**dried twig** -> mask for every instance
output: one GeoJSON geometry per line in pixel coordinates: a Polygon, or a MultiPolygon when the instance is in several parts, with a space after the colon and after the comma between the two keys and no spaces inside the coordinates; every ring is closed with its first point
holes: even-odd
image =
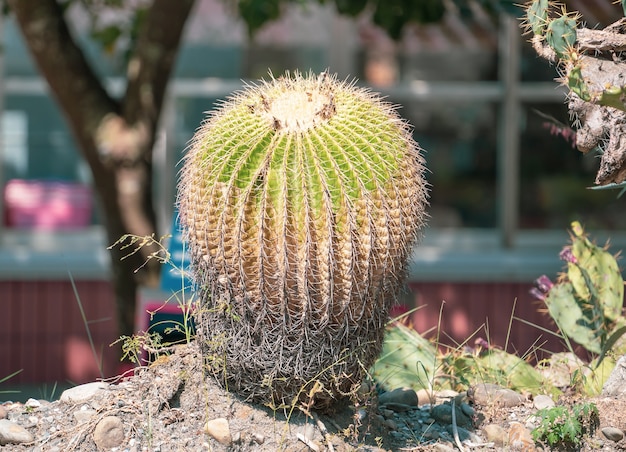
{"type": "Polygon", "coordinates": [[[303,434],[299,433],[296,435],[297,439],[304,443],[306,445],[312,450],[316,452],[319,452],[319,447],[313,442],[306,438],[303,434]]]}
{"type": "Polygon", "coordinates": [[[321,432],[324,437],[329,452],[334,452],[334,447],[331,441],[330,435],[327,429],[324,424],[319,418],[319,417],[316,412],[312,412],[312,416],[316,422],[321,432]]]}

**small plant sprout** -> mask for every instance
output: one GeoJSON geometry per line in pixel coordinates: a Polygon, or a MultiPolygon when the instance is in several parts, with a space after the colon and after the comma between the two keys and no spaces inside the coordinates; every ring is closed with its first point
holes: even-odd
{"type": "Polygon", "coordinates": [[[557,406],[540,410],[535,414],[539,420],[539,424],[532,432],[533,439],[547,445],[552,450],[572,450],[577,448],[582,442],[585,435],[593,435],[599,426],[599,413],[595,404],[591,403],[576,404],[569,408],[565,406],[557,406]]]}
{"type": "Polygon", "coordinates": [[[147,246],[156,250],[148,256],[148,260],[155,259],[161,264],[170,266],[172,270],[181,275],[182,287],[179,291],[174,292],[163,303],[159,308],[148,312],[152,320],[157,313],[169,304],[175,302],[183,316],[181,321],[168,320],[151,324],[150,329],[162,328],[164,336],[174,335],[183,338],[174,342],[163,342],[164,337],[158,332],[150,330],[140,332],[131,336],[122,336],[114,343],[121,343],[122,349],[122,360],[128,360],[135,364],[142,365],[146,363],[142,361],[146,351],[149,355],[156,355],[167,351],[170,347],[179,343],[190,343],[195,337],[195,330],[193,318],[196,304],[196,300],[190,287],[185,287],[185,279],[188,271],[173,261],[172,256],[164,243],[170,236],[166,235],[157,240],[154,235],[148,236],[125,235],[110,247],[120,246],[124,250],[129,250],[124,259],[138,252],[143,247],[147,246]]]}

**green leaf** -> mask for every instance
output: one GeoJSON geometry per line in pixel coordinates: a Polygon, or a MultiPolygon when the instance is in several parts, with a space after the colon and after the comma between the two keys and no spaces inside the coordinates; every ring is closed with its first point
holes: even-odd
{"type": "Polygon", "coordinates": [[[621,0],[622,7],[625,17],[626,15],[626,0],[621,0]]]}

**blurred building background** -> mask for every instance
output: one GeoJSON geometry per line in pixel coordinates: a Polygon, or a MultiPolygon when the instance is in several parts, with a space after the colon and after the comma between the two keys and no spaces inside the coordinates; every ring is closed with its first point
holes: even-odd
{"type": "MultiPolygon", "coordinates": [[[[450,12],[441,24],[409,27],[400,43],[394,43],[366,20],[353,20],[337,16],[331,5],[293,6],[279,22],[268,25],[249,43],[243,23],[219,0],[199,0],[187,28],[168,99],[155,156],[157,184],[155,193],[162,235],[170,232],[178,164],[188,141],[208,111],[245,81],[293,70],[320,72],[327,68],[341,78],[354,79],[386,95],[413,126],[415,138],[425,150],[431,186],[430,224],[411,264],[406,307],[422,307],[411,317],[419,332],[427,333],[439,325],[448,344],[479,336],[523,353],[534,346],[554,351],[563,347],[558,339],[517,319],[554,329],[528,293],[534,279],[544,273],[554,278],[561,268],[558,253],[567,240],[570,221],[579,219],[601,243],[610,236],[614,251],[626,245],[626,215],[616,191],[591,191],[598,160],[578,153],[565,133],[557,134],[549,117],[568,124],[564,90],[555,83],[556,69],[537,57],[521,33],[517,19],[507,16],[493,18],[477,6],[450,12]]],[[[4,219],[0,234],[0,377],[24,369],[12,382],[35,385],[87,381],[100,376],[85,330],[85,321],[79,308],[78,297],[107,377],[116,374],[116,360],[108,345],[117,340],[107,249],[95,199],[89,196],[90,172],[77,150],[62,115],[35,68],[17,28],[10,17],[4,20],[2,35],[2,145],[0,149],[0,183],[5,189],[2,204],[4,219]]],[[[588,23],[606,25],[622,15],[620,6],[609,0],[583,1],[566,1],[570,9],[581,11],[588,23]]],[[[122,92],[123,75],[120,61],[85,39],[91,58],[114,92],[122,92]]],[[[87,20],[75,11],[75,29],[86,35],[87,20]]]]}

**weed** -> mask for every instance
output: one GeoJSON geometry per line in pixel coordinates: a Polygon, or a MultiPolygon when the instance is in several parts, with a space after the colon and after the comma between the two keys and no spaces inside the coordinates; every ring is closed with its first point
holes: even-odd
{"type": "MultiPolygon", "coordinates": [[[[18,370],[4,377],[0,378],[0,384],[1,384],[13,377],[17,375],[23,371],[23,369],[18,370]]],[[[12,391],[2,390],[4,391],[0,391],[0,394],[15,393],[20,392],[18,391],[12,391]]]]}
{"type": "Polygon", "coordinates": [[[532,431],[533,440],[544,443],[552,449],[570,450],[575,448],[581,444],[585,435],[593,435],[596,430],[599,426],[599,413],[595,404],[588,402],[574,405],[570,408],[563,406],[558,406],[539,410],[535,415],[540,418],[539,426],[532,431]]]}
{"type": "Polygon", "coordinates": [[[180,268],[174,261],[164,242],[171,235],[166,235],[157,240],[154,235],[148,236],[139,236],[126,234],[108,248],[119,246],[123,250],[128,250],[128,254],[121,259],[125,259],[136,253],[142,248],[147,246],[157,250],[148,255],[147,260],[156,259],[161,265],[168,265],[176,272],[181,275],[181,289],[170,296],[159,308],[148,312],[152,321],[158,312],[174,300],[179,308],[182,315],[182,321],[167,320],[151,324],[148,331],[138,333],[132,336],[122,336],[112,344],[121,343],[122,349],[122,360],[127,359],[135,364],[144,365],[144,352],[148,353],[150,357],[149,361],[159,354],[167,351],[171,347],[180,343],[190,343],[195,337],[195,326],[193,320],[196,309],[196,303],[190,289],[185,283],[187,275],[182,262],[180,268]],[[174,340],[168,342],[163,340],[172,336],[174,340]],[[163,334],[151,330],[160,328],[163,334]]]}
{"type": "Polygon", "coordinates": [[[71,273],[68,270],[68,274],[74,293],[81,315],[88,339],[93,356],[98,366],[98,368],[101,378],[104,379],[105,377],[102,363],[101,359],[96,350],[87,318],[73,277],[71,273]]]}

